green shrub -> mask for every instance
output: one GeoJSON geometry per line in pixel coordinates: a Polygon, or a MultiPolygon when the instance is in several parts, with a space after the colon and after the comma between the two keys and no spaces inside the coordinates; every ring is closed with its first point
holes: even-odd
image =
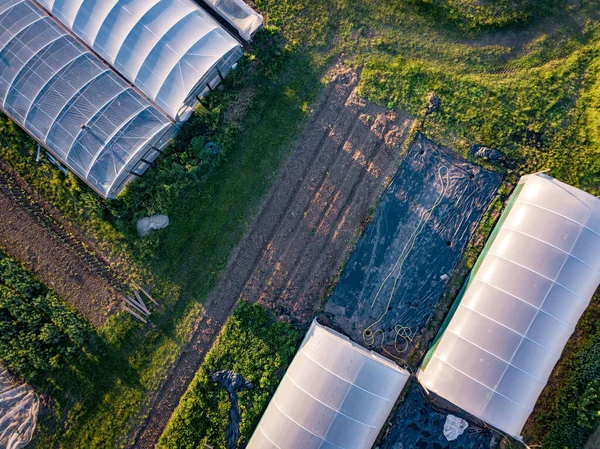
{"type": "Polygon", "coordinates": [[[532,416],[524,430],[524,434],[530,443],[540,442],[545,449],[576,449],[583,448],[587,440],[600,423],[600,295],[596,294],[578,325],[574,335],[569,342],[547,386],[543,392],[532,416]]]}
{"type": "Polygon", "coordinates": [[[548,13],[556,8],[557,4],[562,3],[558,0],[413,0],[415,4],[419,6],[423,12],[429,14],[436,20],[446,24],[453,24],[463,31],[479,30],[485,28],[498,28],[516,25],[524,24],[530,21],[536,16],[540,16],[548,13]]]}
{"type": "Polygon", "coordinates": [[[287,323],[275,322],[267,310],[260,306],[242,302],[228,321],[216,344],[207,355],[205,361],[187,390],[159,442],[158,448],[196,449],[206,443],[216,448],[225,448],[224,434],[228,420],[229,400],[225,389],[212,382],[209,376],[210,372],[225,369],[242,374],[245,379],[254,383],[255,389],[242,391],[239,396],[241,415],[240,434],[240,447],[247,442],[279,381],[293,356],[300,335],[287,323]]]}
{"type": "Polygon", "coordinates": [[[58,370],[70,365],[75,365],[86,362],[90,352],[98,348],[93,346],[94,338],[91,326],[51,291],[32,277],[29,272],[13,259],[0,250],[0,361],[9,369],[27,381],[47,388],[48,381],[58,370]]]}

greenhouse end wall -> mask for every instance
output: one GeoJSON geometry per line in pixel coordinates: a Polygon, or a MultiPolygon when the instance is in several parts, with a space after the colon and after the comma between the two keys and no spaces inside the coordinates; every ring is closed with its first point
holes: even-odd
{"type": "Polygon", "coordinates": [[[312,325],[272,399],[246,449],[316,449],[320,448],[363,449],[371,448],[407,381],[410,374],[389,360],[352,342],[346,337],[320,324],[315,320],[312,325]]]}

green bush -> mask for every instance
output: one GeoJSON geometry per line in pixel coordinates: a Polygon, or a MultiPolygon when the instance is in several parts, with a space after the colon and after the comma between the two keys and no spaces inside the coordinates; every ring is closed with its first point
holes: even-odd
{"type": "Polygon", "coordinates": [[[540,442],[545,449],[576,449],[583,448],[587,440],[600,423],[600,295],[596,295],[580,321],[573,337],[569,342],[548,385],[544,390],[534,412],[523,433],[529,442],[540,442]]]}
{"type": "Polygon", "coordinates": [[[13,259],[0,250],[0,361],[9,369],[24,379],[36,385],[47,386],[49,378],[58,370],[72,364],[79,364],[86,361],[90,351],[97,350],[91,345],[94,341],[92,328],[51,291],[34,279],[31,274],[13,259]]]}
{"type": "Polygon", "coordinates": [[[537,16],[548,13],[556,8],[557,4],[562,3],[558,0],[413,0],[422,10],[430,15],[437,21],[454,24],[463,31],[480,30],[486,28],[498,28],[527,23],[537,16]]]}
{"type": "Polygon", "coordinates": [[[194,449],[206,443],[216,448],[225,448],[224,434],[228,420],[229,400],[225,389],[212,382],[209,376],[210,372],[225,369],[242,374],[246,380],[251,381],[256,387],[252,390],[244,390],[239,396],[241,415],[240,434],[240,448],[247,442],[279,381],[292,358],[299,338],[298,332],[288,323],[275,322],[267,310],[260,306],[242,302],[228,321],[216,344],[206,357],[205,361],[187,390],[159,442],[158,447],[162,449],[194,449]]]}

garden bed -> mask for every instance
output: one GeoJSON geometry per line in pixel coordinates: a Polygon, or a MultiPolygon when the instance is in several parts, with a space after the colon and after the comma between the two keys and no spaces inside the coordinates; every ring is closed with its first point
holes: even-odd
{"type": "Polygon", "coordinates": [[[492,200],[501,180],[500,176],[455,156],[449,151],[418,134],[413,142],[392,183],[384,195],[377,209],[375,217],[362,236],[326,306],[326,313],[332,316],[333,322],[354,340],[368,346],[382,348],[390,356],[400,356],[417,331],[427,324],[473,233],[492,200]]]}
{"type": "Polygon", "coordinates": [[[182,398],[157,446],[160,449],[194,449],[207,444],[215,448],[225,448],[225,429],[227,425],[230,402],[225,389],[210,379],[210,372],[221,370],[232,370],[254,384],[255,388],[239,392],[239,399],[241,416],[240,429],[240,447],[247,443],[252,433],[294,354],[300,337],[299,333],[289,324],[275,321],[269,312],[262,306],[241,302],[227,323],[215,345],[207,355],[205,361],[182,398]]]}

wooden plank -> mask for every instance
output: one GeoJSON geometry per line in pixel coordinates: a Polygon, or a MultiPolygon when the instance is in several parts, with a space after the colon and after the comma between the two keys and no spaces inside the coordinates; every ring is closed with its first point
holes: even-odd
{"type": "Polygon", "coordinates": [[[133,285],[147,296],[150,301],[157,306],[160,307],[159,303],[155,301],[149,293],[144,289],[140,286],[133,282],[133,285]]]}
{"type": "Polygon", "coordinates": [[[134,311],[129,308],[130,307],[124,306],[123,305],[123,309],[139,320],[142,321],[145,325],[147,322],[147,321],[134,311]]]}
{"type": "Polygon", "coordinates": [[[136,310],[142,314],[148,316],[151,314],[149,313],[148,313],[141,308],[134,299],[128,296],[126,296],[126,300],[125,298],[126,303],[130,305],[136,310]]]}
{"type": "Polygon", "coordinates": [[[137,300],[137,302],[143,310],[145,310],[148,315],[150,315],[150,311],[147,308],[145,304],[138,291],[136,290],[134,290],[134,294],[137,300]]]}

